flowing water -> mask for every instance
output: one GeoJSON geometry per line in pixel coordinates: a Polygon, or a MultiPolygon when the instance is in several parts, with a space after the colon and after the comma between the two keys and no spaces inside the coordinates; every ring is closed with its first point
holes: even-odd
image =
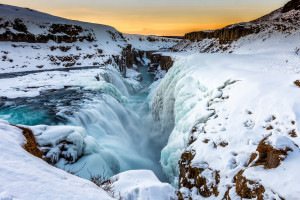
{"type": "MultiPolygon", "coordinates": [[[[167,142],[168,134],[160,132],[160,127],[153,121],[147,100],[149,86],[153,81],[154,75],[147,73],[147,67],[139,67],[139,71],[143,75],[143,79],[141,83],[142,89],[130,95],[127,104],[121,103],[110,95],[105,93],[98,92],[84,91],[79,89],[75,90],[59,90],[46,92],[35,98],[1,99],[0,108],[0,118],[7,120],[13,124],[38,125],[38,124],[55,125],[71,125],[83,127],[86,131],[88,135],[94,137],[101,149],[100,155],[93,155],[79,159],[77,163],[69,166],[64,166],[59,162],[57,166],[64,169],[68,169],[77,168],[84,164],[89,172],[96,173],[102,170],[101,162],[106,162],[108,167],[107,171],[111,171],[110,176],[123,171],[137,169],[149,169],[155,172],[162,182],[166,180],[159,162],[161,150],[167,142]]],[[[83,172],[78,174],[86,179],[89,175],[88,172],[83,172]]]]}

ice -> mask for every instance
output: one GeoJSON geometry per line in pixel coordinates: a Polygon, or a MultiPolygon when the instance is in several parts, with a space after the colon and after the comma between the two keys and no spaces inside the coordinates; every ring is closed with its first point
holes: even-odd
{"type": "Polygon", "coordinates": [[[94,199],[108,200],[113,199],[106,192],[90,182],[56,168],[37,158],[25,151],[22,147],[26,138],[22,134],[22,130],[9,125],[0,123],[0,133],[1,137],[0,144],[0,152],[1,150],[0,160],[1,164],[0,169],[0,179],[1,183],[0,188],[0,199],[22,199],[26,200],[35,199],[94,199]]]}
{"type": "MultiPolygon", "coordinates": [[[[267,195],[277,198],[271,191],[275,191],[280,195],[289,197],[293,199],[295,194],[299,194],[298,189],[292,185],[298,185],[298,179],[292,177],[295,170],[299,148],[299,138],[290,136],[291,131],[298,132],[299,115],[298,110],[299,88],[292,83],[299,78],[297,73],[291,68],[299,58],[295,57],[289,62],[281,65],[280,69],[271,67],[272,63],[280,63],[283,59],[275,53],[241,55],[233,54],[198,54],[174,53],[170,55],[176,60],[174,65],[156,89],[152,103],[153,113],[164,127],[169,127],[172,120],[174,125],[167,144],[161,152],[161,164],[165,173],[174,187],[178,186],[179,167],[178,162],[183,151],[192,151],[194,156],[191,165],[195,167],[220,171],[220,181],[218,189],[221,195],[225,193],[228,185],[234,187],[233,178],[240,170],[245,170],[245,176],[251,180],[257,181],[265,186],[267,195]],[[260,142],[268,136],[267,142],[276,149],[291,148],[293,152],[289,151],[287,157],[277,169],[265,170],[262,166],[252,167],[245,167],[253,152],[257,153],[256,149],[260,142]],[[290,174],[279,184],[279,176],[275,173],[285,173],[290,174]],[[282,192],[280,187],[286,188],[282,192]],[[191,137],[193,137],[192,143],[190,145],[191,137]]],[[[214,181],[212,171],[204,171],[202,175],[207,178],[208,183],[214,181]]],[[[196,199],[202,197],[195,191],[190,194],[196,199]]],[[[216,199],[213,195],[209,199],[216,199]]]]}

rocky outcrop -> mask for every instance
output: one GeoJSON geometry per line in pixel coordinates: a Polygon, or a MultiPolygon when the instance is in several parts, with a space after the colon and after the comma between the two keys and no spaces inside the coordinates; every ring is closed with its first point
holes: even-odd
{"type": "Polygon", "coordinates": [[[241,24],[228,26],[224,28],[212,31],[203,31],[188,33],[185,35],[185,39],[191,40],[192,41],[196,40],[211,39],[219,39],[221,45],[222,44],[229,43],[229,42],[240,39],[240,38],[251,34],[255,34],[259,32],[261,30],[257,27],[247,26],[245,22],[241,24]]]}
{"type": "Polygon", "coordinates": [[[294,10],[300,10],[300,0],[291,0],[282,8],[276,10],[269,14],[255,20],[248,22],[246,22],[230,25],[220,29],[215,30],[203,31],[198,31],[185,34],[184,39],[192,41],[201,41],[205,39],[214,39],[218,41],[216,45],[212,40],[211,45],[217,47],[218,46],[226,44],[230,44],[235,41],[239,40],[239,39],[249,35],[256,34],[261,32],[266,31],[266,35],[271,31],[275,31],[284,32],[289,34],[295,27],[293,26],[299,26],[299,14],[286,15],[284,14],[288,12],[294,10]]]}
{"type": "Polygon", "coordinates": [[[159,65],[160,67],[160,69],[165,71],[168,72],[168,70],[172,67],[174,62],[170,56],[165,56],[160,53],[150,52],[148,52],[149,56],[151,62],[149,68],[150,71],[154,71],[158,69],[159,65]]]}
{"type": "Polygon", "coordinates": [[[167,71],[173,66],[174,62],[170,56],[161,56],[160,61],[161,70],[163,70],[167,71]]]}
{"type": "Polygon", "coordinates": [[[126,68],[132,68],[134,63],[135,57],[134,48],[133,50],[131,45],[128,45],[124,48],[123,49],[121,53],[121,56],[113,56],[113,58],[115,62],[119,67],[120,72],[121,72],[124,77],[126,76],[126,68]]]}
{"type": "Polygon", "coordinates": [[[300,0],[293,0],[289,1],[283,8],[282,11],[283,13],[288,12],[292,10],[300,10],[300,0]]]}
{"type": "Polygon", "coordinates": [[[280,165],[281,161],[282,161],[287,157],[288,153],[288,151],[294,151],[289,147],[284,148],[286,149],[277,149],[272,146],[268,143],[268,138],[264,138],[259,144],[257,148],[257,152],[259,152],[259,156],[257,160],[253,166],[263,165],[265,169],[269,169],[276,168],[280,165]]]}
{"type": "Polygon", "coordinates": [[[97,41],[93,35],[93,30],[85,30],[80,26],[76,25],[60,24],[53,24],[48,27],[40,25],[40,28],[45,30],[45,34],[39,34],[35,35],[35,34],[29,32],[28,29],[22,20],[17,18],[13,21],[0,21],[0,30],[2,29],[3,33],[0,34],[0,41],[4,42],[6,41],[15,42],[38,43],[46,43],[50,41],[53,41],[57,43],[71,43],[79,41],[81,42],[85,40],[86,41],[90,42],[97,41]]]}
{"type": "Polygon", "coordinates": [[[263,186],[256,182],[249,180],[243,176],[243,170],[242,170],[234,177],[234,181],[236,186],[236,194],[242,198],[251,199],[255,198],[259,200],[263,200],[264,199],[264,195],[265,189],[263,186]]]}
{"type": "MultiPolygon", "coordinates": [[[[180,169],[179,182],[179,188],[187,188],[191,190],[193,188],[203,197],[210,197],[213,195],[217,197],[219,193],[218,190],[218,185],[220,181],[220,176],[218,171],[214,171],[207,166],[208,165],[204,163],[202,167],[194,167],[191,165],[192,159],[193,161],[194,156],[192,152],[186,152],[182,154],[181,159],[179,162],[180,169]],[[208,181],[206,177],[208,173],[211,177],[214,177],[214,181],[209,180],[208,181]]],[[[186,198],[185,194],[181,193],[179,189],[178,196],[180,200],[182,200],[186,198]]]]}

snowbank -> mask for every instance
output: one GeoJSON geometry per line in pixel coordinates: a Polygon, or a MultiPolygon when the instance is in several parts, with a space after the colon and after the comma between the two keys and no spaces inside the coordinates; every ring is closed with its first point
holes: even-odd
{"type": "MultiPolygon", "coordinates": [[[[101,92],[109,94],[121,102],[126,102],[129,95],[128,91],[133,87],[129,81],[128,83],[112,65],[109,65],[104,68],[84,70],[73,70],[68,72],[58,71],[54,71],[34,73],[22,76],[18,76],[13,78],[0,79],[0,96],[9,98],[26,97],[34,97],[40,95],[40,93],[55,90],[67,88],[76,89],[80,88],[84,90],[95,91],[101,92]]],[[[133,82],[134,86],[138,88],[139,82],[133,82]]]]}
{"type": "Polygon", "coordinates": [[[178,199],[175,193],[175,189],[169,184],[160,182],[152,171],[144,170],[135,170],[133,171],[127,171],[119,174],[115,176],[110,179],[112,188],[113,188],[115,194],[120,194],[122,199],[131,200],[159,200],[163,200],[178,199]]]}
{"type": "Polygon", "coordinates": [[[25,143],[25,139],[20,129],[6,124],[0,124],[0,133],[1,137],[0,144],[0,149],[1,153],[0,158],[0,178],[1,182],[0,187],[0,199],[12,200],[17,199],[27,200],[34,199],[91,199],[107,200],[112,199],[107,193],[92,183],[88,181],[51,166],[40,159],[35,157],[24,150],[21,146],[25,143]]]}

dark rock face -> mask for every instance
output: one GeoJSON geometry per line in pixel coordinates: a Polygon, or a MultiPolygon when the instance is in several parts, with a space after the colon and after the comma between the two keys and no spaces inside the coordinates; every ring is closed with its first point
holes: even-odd
{"type": "Polygon", "coordinates": [[[211,39],[216,38],[214,39],[219,39],[221,45],[222,44],[229,43],[229,42],[240,39],[242,37],[252,34],[258,33],[261,30],[257,27],[255,27],[245,26],[244,24],[241,24],[233,26],[228,26],[222,29],[220,29],[213,31],[204,31],[188,33],[185,35],[185,39],[191,40],[192,41],[196,40],[211,39]]]}
{"type": "Polygon", "coordinates": [[[251,199],[255,198],[259,200],[263,200],[264,199],[264,195],[265,189],[263,186],[256,182],[246,179],[243,175],[244,170],[242,170],[235,176],[234,180],[236,185],[236,193],[242,198],[251,199]],[[251,188],[248,187],[251,186],[251,188]]]}
{"type": "Polygon", "coordinates": [[[161,68],[161,70],[165,70],[167,72],[172,67],[174,63],[171,57],[169,56],[164,56],[158,53],[150,52],[148,52],[150,59],[151,62],[150,67],[152,71],[155,70],[153,71],[157,70],[158,66],[162,67],[161,68]]]}
{"type": "Polygon", "coordinates": [[[121,53],[121,56],[113,56],[114,61],[119,67],[120,72],[121,72],[124,77],[126,76],[126,68],[132,68],[134,63],[135,57],[134,48],[133,50],[131,45],[127,45],[125,48],[124,47],[121,53]]]}
{"type": "Polygon", "coordinates": [[[21,19],[16,18],[13,22],[9,21],[0,21],[0,29],[4,29],[4,32],[0,36],[0,41],[22,42],[31,43],[46,43],[51,40],[57,43],[61,43],[63,42],[67,43],[71,43],[79,41],[81,42],[85,40],[89,42],[97,41],[96,40],[93,35],[93,30],[85,30],[81,27],[76,25],[58,24],[52,24],[47,30],[46,26],[40,26],[41,28],[46,29],[47,34],[43,34],[35,35],[29,32],[26,26],[21,19]],[[85,33],[79,36],[79,34],[85,31],[85,33]],[[16,30],[16,32],[10,30],[12,29],[16,30]]]}
{"type": "Polygon", "coordinates": [[[259,157],[258,159],[253,166],[263,165],[265,169],[269,169],[276,168],[280,165],[281,161],[282,161],[287,157],[288,153],[288,151],[293,151],[291,148],[287,147],[284,149],[276,149],[270,145],[268,144],[267,139],[269,138],[264,138],[259,144],[257,148],[257,150],[259,153],[259,157]]]}
{"type": "Polygon", "coordinates": [[[300,0],[293,0],[289,1],[283,8],[282,11],[283,13],[288,12],[292,10],[300,10],[300,0]]]}
{"type": "Polygon", "coordinates": [[[18,31],[21,32],[27,33],[25,32],[27,32],[27,28],[22,21],[23,20],[21,20],[17,18],[14,20],[13,28],[18,31]]]}
{"type": "Polygon", "coordinates": [[[174,62],[170,56],[161,56],[160,63],[161,69],[167,71],[173,66],[174,62]]]}
{"type": "Polygon", "coordinates": [[[49,32],[51,32],[53,34],[60,33],[64,33],[70,36],[75,36],[79,35],[79,33],[83,32],[83,28],[79,26],[75,25],[61,24],[52,24],[50,27],[49,32]]]}
{"type": "MultiPolygon", "coordinates": [[[[220,181],[220,176],[218,171],[214,171],[209,168],[208,166],[204,168],[199,168],[190,166],[194,156],[192,152],[186,152],[181,155],[181,158],[179,162],[180,171],[179,180],[179,189],[183,187],[187,188],[191,190],[192,188],[196,187],[196,188],[201,196],[206,197],[210,197],[213,195],[217,197],[219,194],[218,189],[218,185],[220,181]],[[208,181],[204,175],[201,174],[205,172],[204,171],[214,177],[214,179],[213,183],[208,181]]],[[[185,199],[183,194],[179,191],[178,194],[179,199],[181,200],[185,199]]],[[[192,197],[187,197],[190,198],[192,197]]]]}

